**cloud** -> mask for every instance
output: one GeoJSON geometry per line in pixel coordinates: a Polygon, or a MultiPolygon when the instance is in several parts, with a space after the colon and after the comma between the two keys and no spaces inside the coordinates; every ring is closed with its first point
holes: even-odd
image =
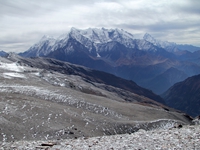
{"type": "Polygon", "coordinates": [[[198,0],[185,0],[184,4],[183,2],[182,5],[178,5],[174,6],[178,8],[176,9],[183,14],[194,15],[199,16],[200,14],[200,1],[198,0]]]}
{"type": "Polygon", "coordinates": [[[122,0],[84,0],[86,1],[78,0],[69,1],[63,0],[43,0],[45,1],[37,0],[32,1],[26,0],[9,0],[5,1],[0,1],[0,27],[1,31],[0,40],[1,45],[0,50],[11,51],[15,50],[18,51],[25,51],[45,34],[47,34],[55,37],[67,32],[73,27],[84,29],[89,27],[122,28],[134,34],[143,34],[147,32],[163,39],[169,40],[169,41],[182,43],[187,42],[188,37],[190,37],[189,44],[200,45],[197,39],[200,32],[200,0],[183,0],[179,1],[173,0],[170,1],[166,0],[159,1],[155,0],[122,0]],[[15,44],[17,40],[19,44],[15,44]]]}

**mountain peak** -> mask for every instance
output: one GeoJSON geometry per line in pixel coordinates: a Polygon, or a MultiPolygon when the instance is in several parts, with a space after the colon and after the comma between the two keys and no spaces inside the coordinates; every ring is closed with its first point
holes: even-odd
{"type": "Polygon", "coordinates": [[[80,32],[81,30],[82,29],[78,29],[74,27],[72,27],[70,31],[70,33],[73,32],[80,32]]]}
{"type": "Polygon", "coordinates": [[[145,33],[143,37],[143,39],[150,37],[153,38],[149,33],[145,33]]]}
{"type": "Polygon", "coordinates": [[[39,42],[34,45],[35,47],[36,45],[39,46],[42,44],[46,43],[46,41],[49,45],[53,45],[55,43],[56,39],[50,36],[46,35],[44,35],[40,40],[39,42]]]}
{"type": "Polygon", "coordinates": [[[143,35],[143,39],[157,46],[158,46],[157,42],[158,44],[157,40],[148,33],[145,33],[144,37],[143,35]]]}
{"type": "Polygon", "coordinates": [[[74,30],[79,30],[77,28],[73,27],[71,27],[71,31],[74,30]]]}
{"type": "Polygon", "coordinates": [[[121,29],[116,28],[116,29],[97,28],[89,28],[84,30],[80,30],[73,27],[72,26],[70,33],[77,34],[79,34],[87,38],[93,42],[96,43],[106,43],[112,41],[117,41],[117,38],[119,41],[119,38],[132,39],[134,39],[134,36],[130,33],[121,29]]]}
{"type": "Polygon", "coordinates": [[[177,44],[173,42],[163,41],[155,39],[155,38],[148,33],[146,33],[143,37],[143,39],[151,43],[156,46],[163,48],[170,52],[174,52],[177,51],[177,47],[176,49],[177,44]]]}
{"type": "Polygon", "coordinates": [[[53,40],[55,40],[55,38],[51,36],[47,35],[44,35],[41,39],[40,41],[53,40]]]}

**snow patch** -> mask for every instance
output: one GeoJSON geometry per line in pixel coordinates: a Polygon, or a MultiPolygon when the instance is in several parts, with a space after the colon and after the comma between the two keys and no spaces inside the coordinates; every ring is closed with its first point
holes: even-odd
{"type": "Polygon", "coordinates": [[[35,72],[37,73],[32,73],[33,75],[40,76],[40,72],[35,72]]]}
{"type": "Polygon", "coordinates": [[[23,72],[24,71],[24,67],[22,66],[20,66],[16,63],[6,63],[0,62],[0,68],[3,69],[17,72],[23,72]]]}
{"type": "Polygon", "coordinates": [[[102,57],[98,54],[100,53],[97,53],[97,57],[99,58],[102,57]]]}
{"type": "Polygon", "coordinates": [[[7,72],[8,73],[3,73],[3,76],[6,78],[12,77],[21,78],[26,78],[24,75],[19,73],[7,72]]]}

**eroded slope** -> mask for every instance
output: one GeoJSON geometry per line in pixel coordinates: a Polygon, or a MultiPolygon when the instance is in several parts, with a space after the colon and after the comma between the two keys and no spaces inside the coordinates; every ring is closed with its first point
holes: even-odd
{"type": "MultiPolygon", "coordinates": [[[[28,59],[28,63],[17,60],[1,58],[0,67],[0,112],[1,116],[0,121],[0,127],[1,133],[0,140],[7,141],[26,139],[53,139],[68,138],[85,137],[116,134],[136,132],[139,128],[147,129],[173,126],[176,123],[186,124],[190,123],[190,119],[184,114],[176,112],[169,108],[148,98],[140,96],[130,91],[102,83],[93,81],[88,81],[85,77],[77,74],[68,75],[52,69],[47,68],[48,64],[42,69],[42,66],[39,67],[31,66],[28,59]]],[[[71,65],[75,68],[76,66],[71,65]]],[[[47,61],[43,63],[48,63],[47,61]]]]}

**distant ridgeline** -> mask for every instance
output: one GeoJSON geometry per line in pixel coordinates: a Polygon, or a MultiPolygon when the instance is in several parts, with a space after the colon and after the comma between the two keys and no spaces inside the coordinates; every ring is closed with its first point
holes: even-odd
{"type": "Polygon", "coordinates": [[[5,56],[9,54],[3,51],[0,51],[0,56],[4,57],[5,56]]]}
{"type": "Polygon", "coordinates": [[[94,69],[110,73],[128,80],[131,80],[137,83],[138,85],[151,90],[156,94],[160,95],[167,91],[172,86],[176,83],[195,75],[200,74],[200,48],[190,45],[182,45],[171,42],[158,40],[147,33],[144,35],[143,39],[136,39],[133,34],[121,29],[107,29],[103,28],[99,29],[95,28],[91,28],[84,30],[80,30],[73,27],[68,33],[62,35],[56,39],[52,37],[45,36],[37,43],[32,46],[26,51],[18,55],[25,57],[48,57],[88,67],[94,69]]]}

